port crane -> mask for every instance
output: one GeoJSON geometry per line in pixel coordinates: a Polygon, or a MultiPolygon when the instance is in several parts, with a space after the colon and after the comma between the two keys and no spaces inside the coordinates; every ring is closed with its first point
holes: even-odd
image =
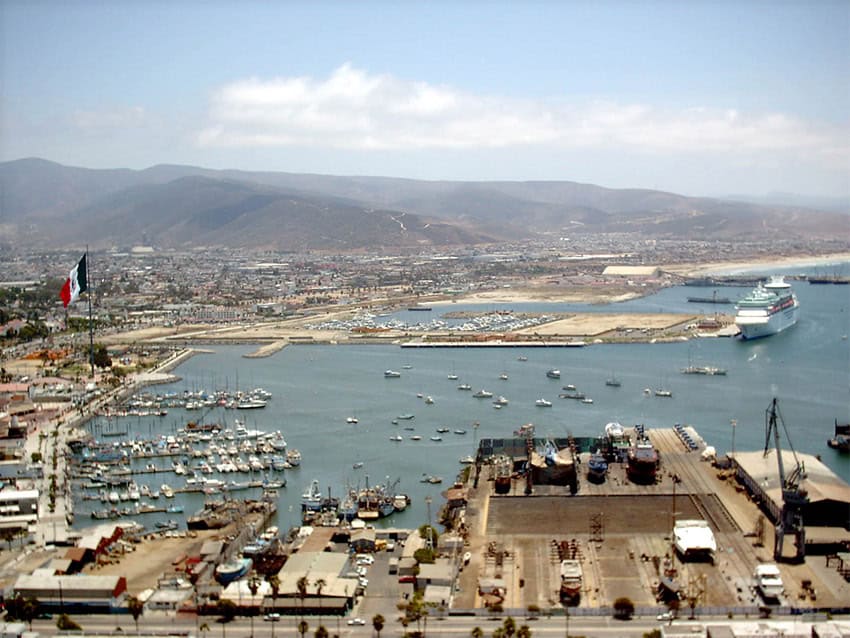
{"type": "Polygon", "coordinates": [[[802,561],[805,556],[805,531],[803,519],[803,509],[808,502],[808,492],[800,485],[805,476],[804,467],[799,461],[790,440],[787,428],[779,412],[775,396],[766,411],[764,456],[769,455],[771,434],[776,452],[782,499],[780,514],[775,529],[774,560],[782,560],[784,540],[786,534],[794,534],[796,550],[795,560],[802,561]],[[785,471],[780,443],[779,422],[785,432],[785,436],[794,459],[794,466],[787,475],[785,471]]]}

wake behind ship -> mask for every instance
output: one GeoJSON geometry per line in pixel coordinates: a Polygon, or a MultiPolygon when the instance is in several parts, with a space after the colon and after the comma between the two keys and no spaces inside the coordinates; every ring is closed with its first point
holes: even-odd
{"type": "Polygon", "coordinates": [[[786,283],[782,277],[773,277],[765,284],[760,284],[746,296],[737,303],[737,313],[735,322],[741,332],[741,338],[746,340],[769,336],[777,333],[796,324],[799,304],[790,284],[786,283]]]}

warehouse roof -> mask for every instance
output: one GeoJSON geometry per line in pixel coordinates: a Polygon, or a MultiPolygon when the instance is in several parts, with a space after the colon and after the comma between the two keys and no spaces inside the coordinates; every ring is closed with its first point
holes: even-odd
{"type": "MultiPolygon", "coordinates": [[[[813,455],[797,453],[797,457],[805,474],[800,486],[807,491],[810,503],[831,500],[850,504],[850,486],[813,455]]],[[[781,505],[782,499],[776,451],[772,450],[766,455],[762,452],[754,452],[736,453],[734,458],[738,466],[759,485],[766,495],[776,503],[781,505]]],[[[796,465],[793,453],[789,450],[782,450],[782,459],[786,474],[790,473],[796,465]]]]}

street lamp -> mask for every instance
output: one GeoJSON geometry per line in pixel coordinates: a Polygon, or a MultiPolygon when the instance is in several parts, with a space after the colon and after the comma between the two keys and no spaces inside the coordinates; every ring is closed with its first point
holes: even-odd
{"type": "Polygon", "coordinates": [[[433,550],[433,542],[431,522],[431,511],[430,507],[432,502],[432,496],[425,496],[425,502],[427,507],[428,527],[428,548],[433,550]]]}
{"type": "Polygon", "coordinates": [[[737,423],[737,419],[731,419],[730,422],[732,429],[732,435],[731,454],[734,459],[735,456],[735,436],[737,423]]]}

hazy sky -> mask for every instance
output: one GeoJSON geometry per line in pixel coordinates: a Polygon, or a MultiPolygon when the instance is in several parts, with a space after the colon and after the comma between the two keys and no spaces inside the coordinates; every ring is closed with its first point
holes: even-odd
{"type": "Polygon", "coordinates": [[[158,163],[196,164],[208,167],[469,180],[516,179],[564,179],[617,187],[655,188],[690,194],[794,192],[808,195],[850,196],[850,0],[773,1],[729,0],[488,2],[467,0],[420,2],[288,2],[172,0],[78,1],[0,0],[0,160],[36,156],[78,166],[143,168],[158,163]]]}

